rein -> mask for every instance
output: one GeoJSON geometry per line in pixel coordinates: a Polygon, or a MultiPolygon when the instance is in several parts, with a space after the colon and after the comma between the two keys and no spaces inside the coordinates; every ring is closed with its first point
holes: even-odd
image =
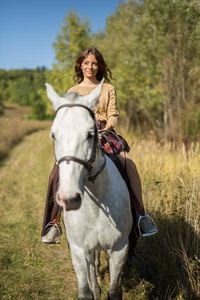
{"type": "Polygon", "coordinates": [[[91,109],[84,105],[76,103],[69,103],[71,104],[66,104],[62,105],[57,109],[56,114],[61,108],[68,107],[81,107],[87,110],[94,121],[94,126],[95,132],[93,145],[91,157],[90,157],[89,161],[85,161],[76,157],[77,156],[64,156],[57,161],[56,162],[57,166],[58,165],[64,161],[66,161],[68,165],[71,162],[69,161],[73,161],[82,165],[88,170],[89,178],[88,180],[92,182],[93,183],[94,181],[101,172],[105,166],[106,164],[106,160],[103,152],[101,149],[102,154],[104,157],[104,162],[102,166],[98,172],[94,175],[90,175],[94,161],[96,160],[96,147],[98,140],[97,135],[98,137],[98,132],[97,127],[95,123],[95,115],[93,111],[91,109]]]}

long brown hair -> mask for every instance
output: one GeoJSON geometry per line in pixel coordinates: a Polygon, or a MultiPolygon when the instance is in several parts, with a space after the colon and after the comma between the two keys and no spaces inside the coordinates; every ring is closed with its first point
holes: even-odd
{"type": "Polygon", "coordinates": [[[110,82],[110,78],[111,80],[112,78],[112,74],[110,70],[106,64],[102,55],[95,47],[87,47],[80,53],[76,61],[75,68],[75,74],[73,77],[75,83],[79,83],[78,84],[82,82],[84,78],[83,73],[81,67],[81,65],[83,61],[88,55],[88,54],[92,53],[95,57],[98,63],[98,67],[99,69],[96,76],[97,80],[101,81],[104,77],[105,78],[105,82],[110,82]]]}

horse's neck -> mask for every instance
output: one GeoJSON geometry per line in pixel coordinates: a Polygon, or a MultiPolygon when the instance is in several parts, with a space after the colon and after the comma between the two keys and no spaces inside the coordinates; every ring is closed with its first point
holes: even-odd
{"type": "Polygon", "coordinates": [[[106,155],[103,153],[101,148],[99,144],[96,149],[96,160],[94,165],[93,166],[91,174],[90,173],[91,177],[93,177],[97,175],[95,174],[98,174],[97,177],[95,177],[95,182],[97,179],[101,174],[104,170],[105,168],[106,170],[107,166],[105,163],[106,159],[106,155]]]}
{"type": "Polygon", "coordinates": [[[105,193],[105,189],[110,188],[112,185],[113,178],[115,175],[116,167],[114,166],[113,168],[112,164],[112,160],[110,163],[110,158],[109,158],[105,155],[106,156],[102,156],[101,151],[97,156],[98,158],[94,168],[93,168],[91,176],[92,175],[93,176],[101,169],[105,162],[104,160],[106,160],[106,163],[103,169],[102,170],[95,179],[94,182],[88,182],[86,185],[86,186],[94,196],[96,196],[100,199],[103,194],[105,193]]]}

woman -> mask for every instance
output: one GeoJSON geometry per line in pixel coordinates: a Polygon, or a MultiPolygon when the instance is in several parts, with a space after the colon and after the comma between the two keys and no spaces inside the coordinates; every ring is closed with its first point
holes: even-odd
{"type": "MultiPolygon", "coordinates": [[[[118,120],[117,99],[115,89],[109,82],[109,76],[112,80],[112,74],[105,62],[100,52],[94,47],[88,47],[81,52],[76,62],[74,80],[78,84],[71,88],[68,92],[75,92],[84,96],[90,93],[100,82],[104,77],[106,83],[103,84],[102,90],[97,107],[94,110],[99,130],[107,130],[112,131],[116,125],[118,120]]],[[[55,196],[58,183],[58,168],[55,164],[50,177],[50,178],[47,196],[43,226],[42,237],[42,242],[47,243],[55,243],[55,238],[59,236],[59,227],[60,213],[58,205],[55,200],[55,196]]],[[[123,151],[122,152],[119,146],[118,153],[119,153],[118,157],[122,165],[125,166],[129,181],[129,188],[134,194],[136,199],[134,203],[137,219],[144,209],[142,198],[141,182],[136,167],[127,152],[123,151]]],[[[151,233],[155,231],[154,226],[150,223],[149,223],[147,218],[142,218],[140,227],[144,233],[151,233]]],[[[99,135],[103,145],[105,145],[105,140],[100,133],[99,135]]]]}

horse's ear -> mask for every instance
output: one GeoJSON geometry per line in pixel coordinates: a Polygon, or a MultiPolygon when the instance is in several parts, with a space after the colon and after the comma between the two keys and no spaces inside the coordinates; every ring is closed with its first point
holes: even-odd
{"type": "Polygon", "coordinates": [[[104,79],[102,79],[102,80],[98,86],[89,94],[85,96],[82,96],[83,103],[87,105],[89,108],[93,110],[97,104],[99,97],[101,93],[102,86],[104,81],[104,79]]]}
{"type": "Polygon", "coordinates": [[[54,110],[56,111],[60,105],[60,97],[55,91],[52,85],[51,85],[47,83],[45,83],[46,88],[47,92],[47,96],[51,102],[54,110]]]}

